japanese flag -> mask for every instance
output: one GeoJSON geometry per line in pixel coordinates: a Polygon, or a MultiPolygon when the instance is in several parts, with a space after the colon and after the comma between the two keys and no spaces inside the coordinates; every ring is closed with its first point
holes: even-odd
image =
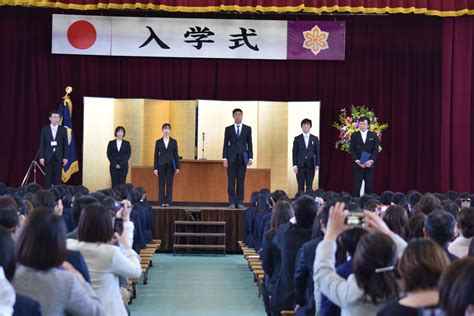
{"type": "Polygon", "coordinates": [[[52,54],[59,54],[111,55],[111,25],[112,21],[110,17],[96,16],[62,15],[53,15],[52,28],[52,54]]]}

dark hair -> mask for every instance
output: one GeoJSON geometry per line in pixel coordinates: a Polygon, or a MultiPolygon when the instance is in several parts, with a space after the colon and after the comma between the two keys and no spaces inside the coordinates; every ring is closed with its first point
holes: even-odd
{"type": "Polygon", "coordinates": [[[424,236],[423,231],[424,225],[427,215],[423,213],[414,213],[406,223],[403,236],[406,241],[409,241],[416,238],[423,238],[424,236]]]}
{"type": "Polygon", "coordinates": [[[72,211],[75,224],[78,225],[79,221],[82,211],[86,205],[95,203],[99,203],[99,200],[94,197],[90,195],[85,195],[78,197],[74,202],[72,211]]]}
{"type": "Polygon", "coordinates": [[[458,196],[457,192],[450,190],[452,191],[448,191],[446,194],[446,195],[450,200],[455,201],[458,197],[458,196]]]}
{"type": "Polygon", "coordinates": [[[8,281],[12,281],[15,271],[16,267],[15,252],[14,248],[15,244],[10,232],[6,230],[3,226],[0,225],[0,267],[2,267],[5,273],[5,275],[8,281]]]}
{"type": "Polygon", "coordinates": [[[49,117],[52,117],[54,115],[52,114],[56,114],[60,115],[60,114],[57,110],[53,110],[49,112],[49,117]]]}
{"type": "Polygon", "coordinates": [[[380,205],[384,205],[383,204],[380,200],[376,199],[370,199],[363,205],[364,210],[369,210],[367,211],[375,212],[376,208],[380,205]]]}
{"type": "Polygon", "coordinates": [[[435,288],[442,273],[450,264],[450,260],[445,252],[436,242],[420,238],[416,238],[410,242],[404,251],[402,256],[397,265],[398,270],[403,280],[405,292],[411,292],[422,289],[435,288]]]}
{"type": "Polygon", "coordinates": [[[474,237],[474,208],[472,207],[468,207],[470,208],[466,208],[462,209],[459,215],[458,220],[458,225],[461,230],[462,234],[465,238],[470,238],[474,237]]]}
{"type": "Polygon", "coordinates": [[[391,205],[391,204],[394,194],[392,191],[385,191],[381,194],[380,198],[381,202],[385,205],[391,205]]]}
{"type": "Polygon", "coordinates": [[[471,238],[470,246],[469,244],[468,256],[474,256],[474,238],[472,240],[471,238]]]}
{"type": "Polygon", "coordinates": [[[260,190],[258,194],[257,206],[257,210],[260,211],[265,211],[268,207],[267,201],[271,194],[270,190],[266,188],[264,188],[260,190]]]}
{"type": "Polygon", "coordinates": [[[368,233],[365,229],[358,227],[353,227],[341,233],[339,237],[339,241],[350,256],[353,257],[358,243],[362,236],[363,236],[368,233]]]}
{"type": "Polygon", "coordinates": [[[13,229],[19,225],[18,206],[14,199],[8,196],[0,196],[0,225],[2,225],[9,230],[13,229]]]}
{"type": "Polygon", "coordinates": [[[345,204],[345,210],[348,210],[350,212],[361,212],[362,210],[359,204],[354,202],[349,202],[345,204]]]}
{"type": "Polygon", "coordinates": [[[114,235],[113,226],[113,217],[109,211],[108,212],[103,205],[96,203],[85,206],[79,219],[77,239],[80,241],[89,242],[101,242],[105,243],[112,239],[114,235]]]}
{"type": "Polygon", "coordinates": [[[431,239],[437,242],[442,246],[444,246],[452,240],[454,232],[455,225],[455,221],[454,217],[450,214],[442,210],[433,210],[427,217],[424,224],[424,227],[430,239],[431,239]]]}
{"type": "Polygon", "coordinates": [[[419,192],[415,191],[414,191],[409,194],[408,195],[408,202],[411,208],[413,208],[420,200],[422,196],[419,192]]]}
{"type": "Polygon", "coordinates": [[[409,211],[408,204],[407,196],[404,194],[400,192],[396,192],[393,196],[392,198],[392,202],[393,204],[402,206],[407,212],[409,211]]]}
{"type": "Polygon", "coordinates": [[[171,130],[172,128],[170,123],[165,123],[162,125],[162,129],[163,131],[166,127],[167,128],[171,130]]]}
{"type": "Polygon", "coordinates": [[[117,136],[117,134],[121,129],[123,132],[123,137],[125,137],[126,133],[125,128],[122,126],[117,126],[115,129],[114,135],[117,136]]]}
{"type": "Polygon", "coordinates": [[[255,207],[254,208],[257,206],[258,196],[259,191],[255,191],[251,193],[250,202],[251,207],[255,207]]]}
{"type": "Polygon", "coordinates": [[[377,304],[381,301],[386,301],[398,298],[399,291],[396,281],[396,275],[395,271],[375,272],[376,269],[395,266],[397,258],[397,249],[395,244],[390,237],[382,233],[370,233],[362,236],[357,246],[353,259],[353,267],[354,273],[358,286],[363,289],[365,293],[371,300],[373,304],[377,304]]]}
{"type": "Polygon", "coordinates": [[[4,183],[0,182],[0,196],[7,194],[8,190],[7,186],[4,183]]]}
{"type": "Polygon", "coordinates": [[[403,231],[408,219],[407,211],[402,206],[398,205],[390,205],[386,210],[383,215],[383,219],[391,231],[401,236],[403,235],[403,231]]]}
{"type": "Polygon", "coordinates": [[[440,279],[438,284],[439,296],[439,304],[446,316],[454,316],[465,315],[465,312],[468,306],[474,304],[474,258],[470,257],[465,257],[465,258],[452,262],[449,267],[445,270],[440,279]]]}
{"type": "Polygon", "coordinates": [[[56,204],[56,200],[55,196],[53,192],[49,190],[39,190],[33,195],[32,199],[32,203],[34,208],[42,208],[40,207],[49,208],[54,208],[56,204]]]}
{"type": "Polygon", "coordinates": [[[17,242],[16,254],[18,263],[35,269],[44,271],[62,264],[66,259],[67,254],[66,241],[66,228],[64,223],[60,216],[56,215],[52,208],[37,208],[28,217],[17,242]]]}
{"type": "Polygon", "coordinates": [[[458,218],[460,211],[461,208],[455,203],[453,202],[449,202],[444,204],[443,205],[443,210],[444,210],[452,215],[456,219],[458,218]]]}
{"type": "Polygon", "coordinates": [[[358,120],[359,122],[366,121],[368,122],[366,123],[370,125],[370,119],[366,116],[361,116],[361,118],[360,116],[358,120]]]}
{"type": "Polygon", "coordinates": [[[243,114],[243,111],[239,108],[235,108],[232,112],[233,117],[235,114],[235,113],[239,112],[243,114]]]}
{"type": "Polygon", "coordinates": [[[301,127],[306,124],[309,124],[311,128],[312,126],[312,121],[310,119],[306,118],[302,120],[301,123],[301,127]]]}
{"type": "Polygon", "coordinates": [[[441,207],[442,206],[441,201],[432,194],[430,193],[426,193],[421,197],[419,201],[415,206],[416,211],[419,212],[425,213],[427,215],[434,210],[441,207]]]}
{"type": "Polygon", "coordinates": [[[289,198],[286,192],[282,190],[277,190],[272,193],[271,194],[271,199],[272,205],[277,203],[278,201],[285,200],[289,200],[289,198]]]}
{"type": "Polygon", "coordinates": [[[287,223],[292,218],[293,214],[293,210],[291,205],[290,202],[286,201],[287,200],[283,200],[278,202],[274,205],[272,209],[271,222],[271,227],[269,231],[273,231],[276,232],[280,225],[287,223]]]}
{"type": "Polygon", "coordinates": [[[292,205],[297,223],[300,227],[307,228],[311,228],[313,224],[315,217],[317,213],[318,206],[315,200],[308,196],[303,195],[293,202],[292,205]]]}

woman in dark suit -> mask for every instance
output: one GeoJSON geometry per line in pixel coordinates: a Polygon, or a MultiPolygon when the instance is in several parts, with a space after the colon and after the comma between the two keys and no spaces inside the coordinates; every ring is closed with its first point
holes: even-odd
{"type": "Polygon", "coordinates": [[[158,175],[159,185],[159,205],[166,207],[172,205],[172,190],[174,174],[179,172],[179,162],[177,141],[170,137],[171,126],[168,122],[162,125],[163,137],[156,141],[154,155],[154,172],[157,177],[158,175]],[[165,190],[165,185],[166,187],[166,193],[165,190]]]}
{"type": "Polygon", "coordinates": [[[128,171],[128,161],[131,155],[131,146],[129,142],[123,139],[126,133],[124,127],[118,126],[115,130],[116,139],[112,140],[108,143],[107,152],[107,156],[110,163],[110,167],[109,167],[112,183],[112,188],[118,185],[125,184],[128,171]]]}

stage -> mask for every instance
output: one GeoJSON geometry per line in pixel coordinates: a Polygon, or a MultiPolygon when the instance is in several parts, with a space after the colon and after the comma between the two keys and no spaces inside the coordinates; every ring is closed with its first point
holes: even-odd
{"type": "MultiPolygon", "coordinates": [[[[173,251],[174,225],[175,221],[218,222],[225,222],[225,252],[240,252],[237,242],[243,239],[244,229],[245,209],[234,209],[223,207],[201,206],[177,206],[165,207],[153,206],[153,239],[162,239],[161,250],[169,252],[173,251]]],[[[207,233],[207,237],[181,237],[186,240],[179,243],[203,243],[203,241],[198,239],[205,239],[207,243],[219,243],[218,237],[212,237],[214,227],[201,226],[197,227],[186,227],[185,232],[197,232],[202,235],[207,233]]]]}

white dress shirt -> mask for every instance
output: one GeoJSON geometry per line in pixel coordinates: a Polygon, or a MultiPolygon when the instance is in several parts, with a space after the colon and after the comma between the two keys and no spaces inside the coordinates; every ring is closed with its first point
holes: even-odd
{"type": "Polygon", "coordinates": [[[116,141],[117,147],[117,149],[119,152],[122,144],[122,140],[117,139],[116,141]]]}
{"type": "Polygon", "coordinates": [[[170,139],[169,138],[165,138],[163,137],[164,144],[166,149],[168,148],[169,141],[170,139]]]}
{"type": "Polygon", "coordinates": [[[448,249],[449,252],[454,255],[460,258],[462,258],[468,255],[469,248],[472,238],[465,238],[464,236],[460,235],[460,236],[456,238],[453,242],[449,244],[448,249]]]}
{"type": "Polygon", "coordinates": [[[51,124],[50,125],[52,131],[53,139],[57,139],[56,138],[57,133],[58,125],[55,126],[51,124]]]}
{"type": "Polygon", "coordinates": [[[360,131],[363,142],[365,144],[366,142],[368,130],[364,131],[366,132],[360,131]]]}
{"type": "Polygon", "coordinates": [[[241,136],[240,135],[242,131],[242,124],[234,124],[235,129],[237,136],[241,136]],[[237,132],[237,127],[239,127],[239,132],[237,132]]]}
{"type": "Polygon", "coordinates": [[[304,140],[306,148],[308,148],[309,142],[310,133],[303,133],[304,140]]]}

